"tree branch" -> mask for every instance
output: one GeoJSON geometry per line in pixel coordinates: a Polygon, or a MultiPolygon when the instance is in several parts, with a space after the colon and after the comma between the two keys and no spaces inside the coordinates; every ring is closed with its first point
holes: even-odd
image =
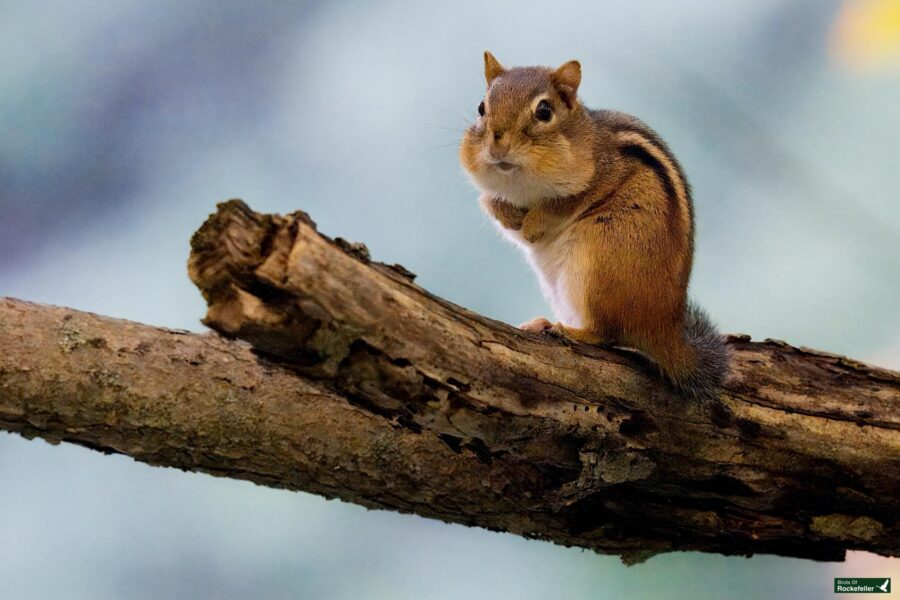
{"type": "Polygon", "coordinates": [[[773,340],[752,344],[747,336],[732,336],[733,366],[721,398],[729,410],[710,414],[673,393],[638,355],[527,334],[462,309],[417,287],[406,270],[371,262],[365,247],[323,237],[303,212],[284,217],[256,214],[237,200],[223,204],[193,237],[189,272],[209,303],[206,325],[252,344],[167,330],[6,299],[0,309],[0,427],[53,441],[65,440],[144,461],[306,491],[359,503],[619,554],[630,562],[668,550],[698,550],[728,554],[766,553],[841,561],[847,548],[900,556],[900,374],[773,340]]]}

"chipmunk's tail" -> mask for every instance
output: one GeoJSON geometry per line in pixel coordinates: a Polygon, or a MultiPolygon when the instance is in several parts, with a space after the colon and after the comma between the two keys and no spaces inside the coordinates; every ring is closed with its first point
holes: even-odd
{"type": "Polygon", "coordinates": [[[660,358],[659,364],[665,375],[676,388],[696,400],[713,403],[718,397],[718,392],[728,371],[729,353],[723,337],[709,317],[701,308],[692,302],[687,303],[682,343],[676,345],[673,351],[660,358]]]}

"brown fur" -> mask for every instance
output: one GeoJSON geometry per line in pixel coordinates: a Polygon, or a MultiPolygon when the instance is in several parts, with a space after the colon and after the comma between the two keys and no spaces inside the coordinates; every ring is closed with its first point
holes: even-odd
{"type": "MultiPolygon", "coordinates": [[[[484,115],[464,135],[460,153],[462,164],[483,192],[481,206],[499,223],[505,234],[525,250],[559,319],[555,325],[540,317],[522,327],[532,331],[551,330],[581,342],[623,345],[636,348],[653,358],[671,381],[683,388],[697,377],[699,351],[692,347],[685,332],[688,310],[687,291],[693,256],[693,213],[689,186],[676,159],[658,136],[638,119],[616,112],[587,110],[576,98],[581,76],[579,63],[572,61],[555,70],[541,67],[504,69],[491,54],[485,53],[485,76],[488,83],[484,115]],[[554,116],[549,124],[538,121],[533,108],[541,97],[551,104],[554,116]],[[503,172],[506,162],[515,166],[503,172]]],[[[710,377],[721,379],[719,371],[710,377]]]]}

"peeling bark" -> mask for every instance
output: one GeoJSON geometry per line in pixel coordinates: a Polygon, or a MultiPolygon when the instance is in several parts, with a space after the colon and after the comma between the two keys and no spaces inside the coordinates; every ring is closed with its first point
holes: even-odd
{"type": "Polygon", "coordinates": [[[0,345],[8,350],[0,359],[0,427],[54,441],[65,440],[159,464],[333,496],[368,506],[401,511],[619,554],[628,562],[670,550],[697,550],[727,554],[767,553],[839,561],[847,548],[900,556],[900,374],[776,340],[755,343],[742,335],[731,336],[733,368],[720,397],[727,410],[710,414],[674,393],[639,355],[524,333],[434,297],[413,283],[413,275],[401,267],[372,262],[364,246],[322,236],[305,213],[283,216],[257,214],[237,200],[224,203],[193,237],[189,272],[210,306],[204,323],[224,335],[250,343],[156,328],[12,300],[0,302],[0,345]]]}

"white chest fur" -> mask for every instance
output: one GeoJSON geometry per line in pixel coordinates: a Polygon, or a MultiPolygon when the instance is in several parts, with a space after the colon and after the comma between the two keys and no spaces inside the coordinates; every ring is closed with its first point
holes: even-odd
{"type": "Polygon", "coordinates": [[[543,294],[554,314],[556,320],[570,327],[579,328],[583,327],[583,320],[574,300],[579,297],[578,290],[582,283],[571,262],[573,245],[569,235],[564,233],[549,242],[534,244],[528,242],[522,237],[521,232],[503,228],[498,222],[498,228],[505,237],[517,245],[522,251],[537,277],[543,294]]]}

